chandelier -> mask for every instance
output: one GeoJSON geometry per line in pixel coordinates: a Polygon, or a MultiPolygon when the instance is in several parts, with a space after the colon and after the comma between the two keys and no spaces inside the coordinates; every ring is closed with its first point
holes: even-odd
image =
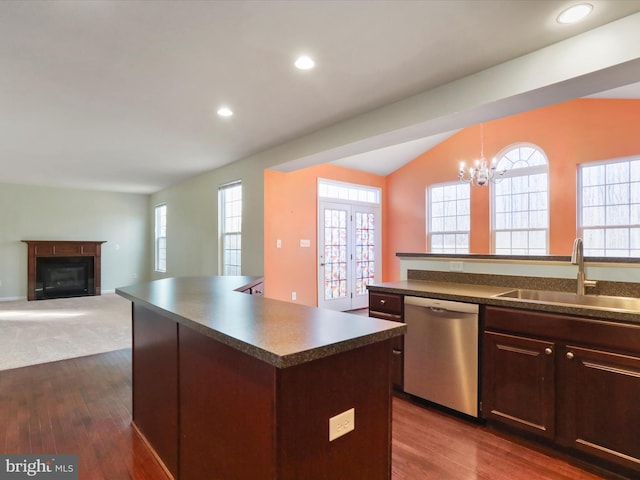
{"type": "Polygon", "coordinates": [[[506,168],[502,168],[501,170],[497,170],[497,161],[494,157],[489,164],[484,156],[483,131],[483,124],[480,124],[481,150],[480,158],[475,160],[472,167],[467,168],[464,161],[460,162],[459,171],[459,181],[469,183],[472,185],[485,186],[490,182],[495,183],[501,180],[506,171],[506,168]]]}

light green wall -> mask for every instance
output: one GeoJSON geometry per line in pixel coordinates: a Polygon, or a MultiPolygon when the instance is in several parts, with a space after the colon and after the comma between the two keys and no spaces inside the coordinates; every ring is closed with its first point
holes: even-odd
{"type": "Polygon", "coordinates": [[[108,242],[102,245],[102,292],[109,292],[118,287],[147,280],[149,270],[146,240],[150,229],[149,219],[148,195],[116,193],[60,188],[0,184],[0,300],[25,298],[27,294],[27,245],[20,240],[104,240],[108,242]]]}
{"type": "MultiPolygon", "coordinates": [[[[556,261],[549,262],[541,261],[536,262],[499,259],[466,259],[458,257],[447,258],[419,257],[401,257],[400,262],[401,271],[400,276],[401,281],[408,279],[408,270],[439,271],[449,272],[453,270],[450,263],[456,263],[458,272],[481,274],[506,275],[551,278],[565,278],[576,279],[578,266],[570,264],[568,260],[564,263],[556,261]]],[[[640,267],[634,263],[622,263],[596,264],[589,262],[585,266],[585,272],[588,279],[617,282],[640,283],[640,267]]]]}
{"type": "MultiPolygon", "coordinates": [[[[163,274],[154,272],[153,247],[149,252],[149,264],[152,278],[196,275],[218,275],[218,187],[241,179],[243,187],[242,262],[242,275],[263,276],[264,222],[264,170],[260,161],[246,159],[206,173],[151,195],[149,219],[153,222],[153,206],[163,203],[167,203],[167,272],[163,274]]],[[[149,245],[153,245],[153,229],[150,230],[149,245]]]]}

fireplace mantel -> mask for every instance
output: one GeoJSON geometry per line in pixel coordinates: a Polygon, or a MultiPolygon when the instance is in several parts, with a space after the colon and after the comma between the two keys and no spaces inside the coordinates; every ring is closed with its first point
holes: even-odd
{"type": "Polygon", "coordinates": [[[92,257],[93,261],[93,288],[89,295],[101,295],[101,245],[107,241],[79,241],[57,240],[53,241],[35,240],[21,240],[28,245],[28,287],[27,296],[28,300],[36,300],[36,276],[38,259],[45,257],[92,257]]]}

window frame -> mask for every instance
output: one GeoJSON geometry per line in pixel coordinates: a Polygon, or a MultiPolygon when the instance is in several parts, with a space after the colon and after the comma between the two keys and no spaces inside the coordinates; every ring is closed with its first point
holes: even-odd
{"type": "Polygon", "coordinates": [[[636,224],[631,223],[632,214],[635,205],[636,215],[640,208],[640,201],[633,202],[633,194],[637,195],[638,189],[633,188],[633,184],[640,184],[640,177],[632,179],[631,163],[640,162],[640,154],[631,156],[615,158],[592,162],[577,164],[576,181],[577,186],[576,199],[577,235],[583,239],[585,256],[609,258],[640,258],[640,239],[633,243],[632,231],[635,230],[635,235],[640,235],[640,222],[636,224]],[[589,187],[600,186],[604,189],[603,202],[599,207],[603,208],[604,216],[604,224],[584,226],[584,193],[583,189],[584,183],[583,168],[606,166],[625,163],[629,164],[629,170],[626,182],[608,182],[605,171],[604,182],[598,185],[589,185],[589,187]],[[629,223],[607,225],[607,209],[618,204],[607,202],[608,193],[606,187],[621,184],[628,186],[628,200],[624,205],[629,207],[629,223]],[[607,248],[607,232],[621,229],[627,229],[627,247],[620,249],[607,248]],[[603,240],[603,248],[591,247],[589,236],[585,234],[585,230],[602,230],[603,240]],[[624,250],[626,254],[621,254],[624,250]],[[615,252],[615,255],[609,254],[615,252]]]}
{"type": "MultiPolygon", "coordinates": [[[[471,221],[471,185],[468,183],[452,182],[445,182],[429,185],[426,190],[426,247],[428,252],[440,254],[466,254],[470,253],[471,221]],[[464,197],[458,197],[458,191],[460,187],[466,187],[468,190],[468,203],[466,216],[468,217],[468,230],[444,230],[436,232],[433,231],[433,213],[435,209],[432,203],[432,194],[435,188],[445,188],[447,187],[456,187],[456,206],[460,199],[464,200],[464,197]],[[459,249],[457,242],[455,242],[454,251],[449,251],[443,247],[442,251],[433,252],[433,238],[434,234],[441,235],[454,235],[457,241],[458,235],[467,235],[467,240],[466,249],[459,249]]],[[[457,227],[458,222],[458,218],[465,215],[459,215],[456,208],[455,222],[457,227]]],[[[444,224],[448,216],[442,214],[444,224]]]]}
{"type": "Polygon", "coordinates": [[[317,185],[317,198],[330,201],[345,202],[353,204],[374,205],[380,205],[381,201],[382,189],[379,187],[344,182],[322,178],[318,178],[317,185]]]}
{"type": "Polygon", "coordinates": [[[219,266],[218,270],[220,275],[241,275],[242,267],[242,233],[243,211],[243,188],[241,180],[237,180],[218,187],[218,191],[219,247],[219,266]],[[227,197],[235,188],[239,188],[240,192],[239,199],[227,199],[227,197]],[[232,203],[239,202],[240,207],[239,215],[234,215],[228,211],[234,208],[232,203]],[[227,260],[228,252],[232,252],[236,262],[232,264],[227,260]],[[235,237],[236,244],[232,247],[229,246],[231,236],[235,237]],[[239,227],[236,229],[228,229],[228,224],[235,224],[239,227]],[[239,217],[239,222],[233,221],[239,217]]]}
{"type": "MultiPolygon", "coordinates": [[[[497,159],[496,166],[498,171],[502,169],[502,162],[509,153],[516,149],[525,148],[532,148],[541,154],[545,161],[545,165],[540,165],[512,168],[506,168],[504,175],[494,183],[490,184],[490,216],[491,250],[492,254],[499,255],[544,256],[549,255],[550,231],[550,189],[549,162],[548,157],[542,148],[535,144],[528,142],[517,142],[506,147],[499,151],[495,158],[497,159]],[[546,174],[546,226],[543,228],[521,228],[497,229],[497,185],[505,180],[539,174],[542,173],[546,174]],[[497,234],[500,232],[510,232],[512,236],[516,232],[526,232],[528,236],[533,232],[543,231],[545,240],[545,252],[537,251],[532,252],[531,244],[527,240],[527,245],[526,252],[514,252],[513,243],[509,248],[509,253],[497,253],[497,234]]],[[[521,195],[525,194],[530,195],[531,191],[516,193],[521,195]]],[[[530,203],[528,203],[527,212],[531,212],[530,203]]]]}
{"type": "Polygon", "coordinates": [[[154,205],[154,270],[158,273],[166,273],[167,269],[167,237],[166,233],[167,227],[167,206],[166,202],[154,205]],[[160,254],[164,252],[164,256],[160,254]]]}

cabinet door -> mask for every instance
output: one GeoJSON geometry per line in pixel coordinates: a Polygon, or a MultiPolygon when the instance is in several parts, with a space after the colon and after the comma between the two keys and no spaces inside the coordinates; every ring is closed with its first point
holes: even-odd
{"type": "Polygon", "coordinates": [[[559,361],[559,387],[565,392],[560,395],[558,422],[558,432],[563,444],[631,468],[637,471],[640,467],[640,357],[617,354],[568,345],[559,361]]]}
{"type": "Polygon", "coordinates": [[[493,332],[484,332],[484,351],[483,414],[485,418],[498,421],[521,430],[550,439],[554,439],[555,413],[555,376],[554,355],[555,345],[551,342],[493,332]]]}
{"type": "Polygon", "coordinates": [[[392,348],[391,371],[391,379],[394,390],[403,391],[404,387],[403,383],[404,377],[404,336],[392,338],[391,344],[392,348]]]}
{"type": "MultiPolygon", "coordinates": [[[[379,293],[369,292],[369,316],[372,317],[392,321],[403,322],[403,313],[404,299],[403,295],[384,293],[379,293]]],[[[404,336],[393,338],[391,342],[392,348],[391,371],[391,379],[393,388],[399,391],[403,391],[404,372],[404,336]]]]}

